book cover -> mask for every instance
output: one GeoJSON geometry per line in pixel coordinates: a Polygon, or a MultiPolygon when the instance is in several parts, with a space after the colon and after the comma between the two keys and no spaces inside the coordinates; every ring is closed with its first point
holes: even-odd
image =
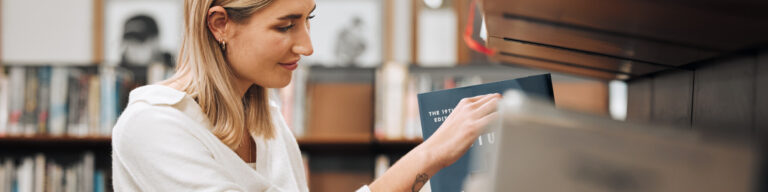
{"type": "MultiPolygon", "coordinates": [[[[550,74],[543,74],[515,79],[438,91],[423,93],[418,95],[418,99],[419,111],[423,135],[426,141],[440,126],[459,102],[464,98],[487,94],[496,93],[500,94],[507,90],[512,89],[520,90],[530,95],[539,97],[554,102],[553,92],[550,74]]],[[[484,147],[493,142],[493,133],[482,134],[465,155],[453,164],[436,173],[430,180],[432,190],[439,192],[462,192],[463,182],[469,172],[482,171],[482,167],[470,167],[470,158],[472,151],[479,147],[484,147]]]]}

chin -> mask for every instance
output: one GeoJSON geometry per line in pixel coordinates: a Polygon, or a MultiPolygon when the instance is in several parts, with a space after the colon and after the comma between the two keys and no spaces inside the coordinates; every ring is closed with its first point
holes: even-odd
{"type": "Polygon", "coordinates": [[[281,79],[277,81],[274,81],[269,83],[261,84],[255,83],[265,88],[283,88],[287,86],[291,82],[291,78],[290,77],[286,79],[281,79]]]}

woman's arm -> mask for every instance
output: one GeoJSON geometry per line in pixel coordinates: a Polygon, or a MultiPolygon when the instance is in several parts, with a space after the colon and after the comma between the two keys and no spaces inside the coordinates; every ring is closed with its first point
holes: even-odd
{"type": "Polygon", "coordinates": [[[496,109],[498,101],[501,97],[499,94],[491,94],[462,99],[446,120],[434,134],[428,139],[405,155],[399,160],[379,178],[370,184],[369,188],[374,192],[389,191],[418,191],[429,179],[433,175],[441,169],[455,162],[467,151],[486,125],[496,117],[496,109]]]}

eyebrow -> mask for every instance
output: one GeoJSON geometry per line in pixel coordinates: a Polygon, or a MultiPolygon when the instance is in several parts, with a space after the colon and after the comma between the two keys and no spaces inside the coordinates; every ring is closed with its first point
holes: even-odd
{"type": "MultiPolygon", "coordinates": [[[[280,20],[292,20],[299,19],[304,15],[300,14],[291,14],[278,18],[280,20]]],[[[310,14],[315,11],[315,10],[317,6],[315,5],[309,13],[310,14]]]]}

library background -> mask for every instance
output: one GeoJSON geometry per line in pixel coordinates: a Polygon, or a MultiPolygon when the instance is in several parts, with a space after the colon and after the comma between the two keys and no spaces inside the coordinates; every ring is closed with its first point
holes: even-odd
{"type": "MultiPolygon", "coordinates": [[[[310,191],[352,191],[371,182],[402,156],[423,141],[417,97],[421,93],[550,73],[556,109],[608,121],[664,129],[728,136],[750,141],[748,149],[755,151],[768,127],[768,35],[768,3],[744,0],[671,1],[609,0],[316,0],[317,8],[311,32],[315,53],[302,59],[289,86],[271,91],[279,92],[282,112],[299,144],[307,171],[310,191]]],[[[129,92],[136,87],[160,81],[173,73],[183,27],[183,0],[0,0],[0,192],[65,191],[111,191],[111,129],[126,104],[129,92]]],[[[685,189],[702,180],[687,180],[674,188],[630,170],[632,174],[622,175],[623,169],[608,167],[578,173],[588,180],[605,180],[612,190],[665,191],[669,189],[685,189]]],[[[752,182],[745,184],[734,181],[724,185],[742,189],[759,189],[760,160],[742,167],[755,177],[741,178],[752,182]]],[[[539,181],[504,189],[551,191],[539,181]]],[[[495,187],[509,186],[497,181],[495,187]]],[[[659,165],[674,160],[658,160],[659,165]]],[[[565,116],[547,117],[554,121],[565,116]]],[[[731,170],[737,176],[745,171],[731,170]]],[[[530,178],[545,177],[531,173],[530,178]]],[[[431,191],[428,184],[421,191],[431,191]]]]}

